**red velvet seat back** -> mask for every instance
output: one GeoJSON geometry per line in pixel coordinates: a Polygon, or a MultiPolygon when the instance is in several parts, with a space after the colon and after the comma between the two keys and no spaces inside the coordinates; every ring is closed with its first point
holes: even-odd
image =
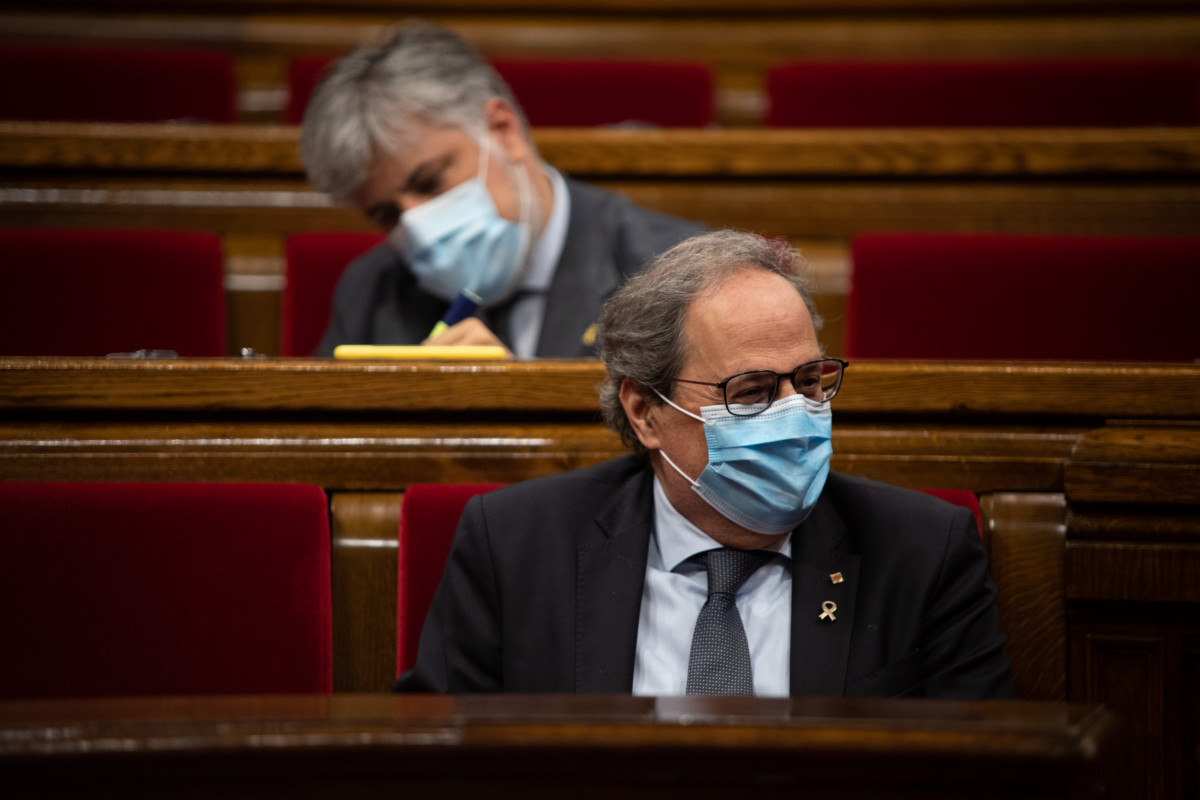
{"type": "Polygon", "coordinates": [[[1064,61],[795,62],[771,68],[767,78],[768,104],[767,125],[779,127],[987,127],[1042,126],[1046,127],[1192,125],[1200,123],[1200,59],[1093,59],[1064,61]]]}
{"type": "MultiPolygon", "coordinates": [[[[503,484],[415,484],[404,493],[399,526],[397,634],[397,676],[415,664],[421,630],[443,571],[457,525],[467,502],[474,496],[497,488],[503,484]]],[[[983,529],[977,496],[966,490],[923,490],[946,501],[969,508],[974,514],[978,528],[983,529]]]]}
{"type": "Polygon", "coordinates": [[[326,54],[303,56],[293,59],[288,66],[287,80],[288,96],[282,118],[285,124],[296,125],[302,123],[305,110],[312,95],[327,68],[338,59],[338,55],[326,54]]]}
{"type": "Polygon", "coordinates": [[[314,486],[271,484],[123,483],[0,483],[0,632],[0,695],[6,698],[330,692],[332,683],[329,525],[324,491],[314,486]]]}
{"type": "Polygon", "coordinates": [[[383,241],[383,235],[375,233],[327,232],[310,232],[290,235],[286,243],[286,277],[282,301],[281,355],[286,356],[309,356],[317,347],[329,321],[335,287],[345,267],[355,258],[383,241]]]}
{"type": "MultiPolygon", "coordinates": [[[[645,123],[662,127],[702,127],[714,121],[713,72],[708,65],[694,62],[664,61],[541,60],[495,60],[492,65],[510,87],[525,113],[530,125],[536,127],[582,127],[628,123],[645,123]]],[[[302,121],[304,110],[326,67],[335,59],[332,55],[296,58],[289,67],[289,99],[284,118],[286,123],[297,124],[302,121]]]]}
{"type": "Polygon", "coordinates": [[[845,351],[848,357],[914,359],[1005,359],[1190,361],[1200,356],[1200,326],[1193,323],[1195,300],[1200,294],[1200,238],[963,235],[943,234],[874,234],[858,237],[852,245],[853,271],[846,312],[845,351]]]}
{"type": "Polygon", "coordinates": [[[496,489],[500,484],[415,484],[405,491],[401,508],[398,536],[397,633],[397,676],[415,664],[421,630],[443,571],[454,533],[465,506],[472,496],[496,489]]]}
{"type": "Polygon", "coordinates": [[[213,357],[225,355],[225,305],[221,241],[216,234],[149,230],[0,229],[0,259],[5,289],[0,294],[0,356],[98,356],[141,349],[173,350],[183,357],[213,357]]]}
{"type": "Polygon", "coordinates": [[[693,62],[580,60],[495,60],[492,65],[508,84],[533,127],[583,127],[642,123],[662,127],[703,127],[713,122],[713,76],[708,65],[693,62]]]}
{"type": "Polygon", "coordinates": [[[171,50],[21,45],[0,45],[0,118],[11,120],[133,122],[187,121],[205,123],[231,123],[237,120],[234,56],[224,51],[175,49],[171,50]]]}

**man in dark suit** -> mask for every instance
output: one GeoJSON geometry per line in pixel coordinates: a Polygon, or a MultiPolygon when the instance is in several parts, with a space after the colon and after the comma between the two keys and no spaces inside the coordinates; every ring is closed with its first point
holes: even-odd
{"type": "Polygon", "coordinates": [[[638,208],[622,196],[569,180],[541,161],[529,135],[527,123],[508,87],[473,47],[446,29],[426,22],[410,23],[384,43],[364,46],[333,65],[312,96],[303,121],[301,148],[308,174],[315,187],[357,207],[389,234],[388,240],[348,266],[335,292],[331,320],[316,353],[329,356],[338,344],[421,344],[460,292],[480,302],[483,310],[429,341],[438,344],[504,344],[519,356],[574,357],[594,354],[594,324],[604,301],[620,282],[662,251],[702,229],[698,225],[638,208]]]}
{"type": "Polygon", "coordinates": [[[636,452],[593,467],[515,485],[472,499],[465,511],[421,637],[417,665],[398,680],[397,691],[630,692],[637,694],[812,694],[973,698],[1010,697],[1011,690],[985,554],[971,513],[923,494],[830,472],[830,401],[841,387],[845,363],[822,355],[810,288],[787,244],[720,230],[679,244],[613,294],[601,318],[602,353],[608,375],[600,393],[605,419],[636,452]]]}

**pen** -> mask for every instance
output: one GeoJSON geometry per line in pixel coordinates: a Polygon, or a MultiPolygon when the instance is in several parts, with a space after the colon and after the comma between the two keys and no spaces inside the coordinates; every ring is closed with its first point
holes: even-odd
{"type": "Polygon", "coordinates": [[[432,329],[428,338],[437,337],[449,327],[473,315],[482,301],[480,297],[471,291],[463,289],[455,298],[441,319],[432,329]]]}

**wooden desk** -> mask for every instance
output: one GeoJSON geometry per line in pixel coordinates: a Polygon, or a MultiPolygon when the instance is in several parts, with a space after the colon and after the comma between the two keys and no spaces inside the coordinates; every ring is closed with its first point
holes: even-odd
{"type": "MultiPolygon", "coordinates": [[[[1195,579],[1200,537],[1200,365],[854,362],[834,406],[834,468],[910,487],[969,488],[980,495],[1002,623],[1014,663],[1014,683],[1022,699],[1106,702],[1127,721],[1127,755],[1105,767],[1113,796],[1172,797],[1196,791],[1200,684],[1200,608],[1195,579]]],[[[557,361],[484,364],[247,359],[143,362],[57,359],[0,359],[0,480],[273,480],[315,483],[330,491],[333,544],[335,690],[381,691],[391,684],[395,661],[396,526],[403,489],[415,482],[509,482],[584,466],[625,452],[598,420],[595,388],[604,372],[596,361],[557,361]]]]}
{"type": "MultiPolygon", "coordinates": [[[[814,265],[818,306],[828,321],[823,336],[831,353],[840,350],[845,295],[851,273],[847,244],[857,233],[884,230],[1025,233],[1200,235],[1200,128],[1184,129],[1023,130],[538,130],[533,133],[543,157],[566,173],[623,193],[646,207],[720,227],[732,227],[788,237],[814,265]]],[[[307,186],[299,159],[296,128],[249,126],[92,125],[0,123],[0,225],[44,227],[148,227],[216,231],[222,236],[227,259],[230,353],[249,346],[268,354],[279,353],[279,305],[285,236],[303,230],[366,230],[366,220],[307,186]]]]}
{"type": "Polygon", "coordinates": [[[10,11],[0,15],[0,39],[137,46],[216,47],[237,53],[242,118],[247,121],[278,121],[285,103],[286,65],[297,55],[343,52],[362,41],[373,40],[406,15],[424,16],[448,25],[492,58],[669,58],[702,60],[714,66],[718,118],[723,125],[755,125],[764,117],[763,73],[774,63],[792,59],[998,59],[1193,56],[1200,52],[1200,14],[1190,0],[913,0],[752,0],[734,5],[718,0],[591,0],[585,4],[566,0],[425,0],[404,4],[401,14],[393,0],[303,0],[285,3],[278,0],[193,0],[176,6],[137,0],[9,0],[10,11]]]}
{"type": "Polygon", "coordinates": [[[598,696],[355,696],[323,697],[162,698],[0,703],[0,769],[8,797],[106,796],[147,797],[185,793],[190,797],[556,797],[715,798],[752,792],[757,797],[825,796],[844,798],[1078,798],[1095,796],[1097,764],[1120,753],[1106,753],[1113,729],[1113,716],[1098,706],[1032,703],[733,698],[717,699],[598,696]]]}

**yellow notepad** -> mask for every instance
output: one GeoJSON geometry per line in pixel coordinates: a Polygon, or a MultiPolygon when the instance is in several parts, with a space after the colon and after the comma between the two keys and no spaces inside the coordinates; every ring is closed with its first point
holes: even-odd
{"type": "Polygon", "coordinates": [[[334,357],[340,359],[457,360],[496,360],[510,357],[508,352],[503,346],[482,346],[392,345],[340,345],[334,349],[334,357]]]}

